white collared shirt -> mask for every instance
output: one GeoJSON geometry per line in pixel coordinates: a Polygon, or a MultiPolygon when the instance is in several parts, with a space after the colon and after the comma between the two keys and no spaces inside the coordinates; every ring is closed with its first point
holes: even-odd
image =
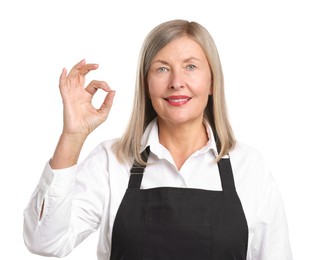
{"type": "MultiPolygon", "coordinates": [[[[68,254],[91,233],[100,230],[100,236],[98,246],[98,260],[108,260],[110,255],[112,230],[117,211],[128,185],[131,165],[119,163],[116,158],[111,148],[115,140],[108,140],[96,147],[83,162],[72,167],[60,170],[52,170],[47,162],[37,186],[25,211],[24,234],[25,242],[30,251],[34,253],[49,256],[64,256],[68,254]],[[45,200],[44,212],[40,221],[39,217],[43,200],[45,200]]],[[[252,148],[237,142],[235,147],[229,154],[232,166],[236,188],[244,210],[248,224],[249,232],[249,238],[247,260],[292,260],[292,256],[289,241],[287,223],[282,199],[272,176],[259,153],[252,148]]],[[[142,139],[142,149],[150,145],[151,151],[141,187],[143,189],[166,186],[172,187],[195,188],[210,190],[221,190],[221,183],[217,164],[214,162],[217,152],[211,128],[206,124],[209,140],[205,147],[197,151],[188,158],[180,170],[176,167],[171,155],[167,149],[159,143],[157,121],[153,120],[146,129],[142,139]]]]}

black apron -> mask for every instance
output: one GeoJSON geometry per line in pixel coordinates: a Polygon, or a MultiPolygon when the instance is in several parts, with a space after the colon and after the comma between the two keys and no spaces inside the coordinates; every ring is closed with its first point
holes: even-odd
{"type": "MultiPolygon", "coordinates": [[[[245,260],[247,255],[248,233],[247,223],[241,203],[235,188],[230,159],[221,159],[218,164],[222,186],[222,191],[216,191],[188,188],[162,187],[147,189],[140,189],[145,167],[137,167],[135,162],[132,168],[128,187],[117,213],[114,223],[112,236],[111,255],[110,260],[245,260]]],[[[147,160],[149,152],[149,146],[141,155],[147,160]]]]}

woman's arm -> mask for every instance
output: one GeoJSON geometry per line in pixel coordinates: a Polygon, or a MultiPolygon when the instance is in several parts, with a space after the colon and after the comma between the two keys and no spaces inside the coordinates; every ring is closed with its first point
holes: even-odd
{"type": "Polygon", "coordinates": [[[47,164],[37,187],[33,194],[27,207],[24,212],[24,234],[25,244],[31,252],[42,255],[59,257],[67,255],[79,243],[99,226],[107,186],[101,173],[106,169],[98,169],[97,173],[92,166],[93,156],[88,157],[78,171],[77,162],[83,145],[88,135],[96,128],[105,121],[110,111],[115,92],[110,89],[106,82],[94,80],[84,87],[86,74],[98,68],[98,64],[87,64],[83,59],[71,69],[68,75],[65,68],[61,74],[59,84],[60,91],[63,102],[63,130],[51,160],[47,164]],[[92,104],[92,98],[99,88],[108,92],[101,106],[97,110],[92,104]]]}
{"type": "Polygon", "coordinates": [[[91,70],[96,70],[99,66],[96,64],[86,64],[85,60],[82,60],[72,68],[68,75],[66,69],[62,71],[59,82],[59,87],[63,102],[63,130],[50,163],[51,167],[54,169],[59,169],[73,166],[77,163],[83,144],[89,134],[102,123],[105,121],[110,111],[115,92],[111,90],[106,82],[94,80],[86,87],[84,87],[85,77],[91,70]],[[105,98],[99,109],[96,109],[92,104],[92,98],[99,88],[109,93],[105,96],[105,98]]]}

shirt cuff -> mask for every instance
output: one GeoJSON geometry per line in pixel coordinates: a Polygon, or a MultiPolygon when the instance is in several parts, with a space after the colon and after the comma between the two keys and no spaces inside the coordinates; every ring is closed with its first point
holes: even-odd
{"type": "Polygon", "coordinates": [[[43,171],[39,186],[40,186],[42,190],[47,190],[48,197],[49,196],[56,197],[63,196],[67,195],[74,190],[75,185],[77,165],[63,169],[53,170],[49,164],[49,162],[47,162],[43,171]]]}

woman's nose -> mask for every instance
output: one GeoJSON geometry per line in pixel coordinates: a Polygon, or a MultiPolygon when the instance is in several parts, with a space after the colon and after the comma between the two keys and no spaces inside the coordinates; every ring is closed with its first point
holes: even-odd
{"type": "Polygon", "coordinates": [[[171,74],[170,88],[176,90],[177,90],[181,88],[184,88],[184,83],[182,78],[181,73],[179,73],[174,72],[172,73],[171,74]]]}
{"type": "Polygon", "coordinates": [[[177,90],[184,87],[182,83],[178,81],[176,82],[175,82],[171,85],[171,89],[177,90]]]}

